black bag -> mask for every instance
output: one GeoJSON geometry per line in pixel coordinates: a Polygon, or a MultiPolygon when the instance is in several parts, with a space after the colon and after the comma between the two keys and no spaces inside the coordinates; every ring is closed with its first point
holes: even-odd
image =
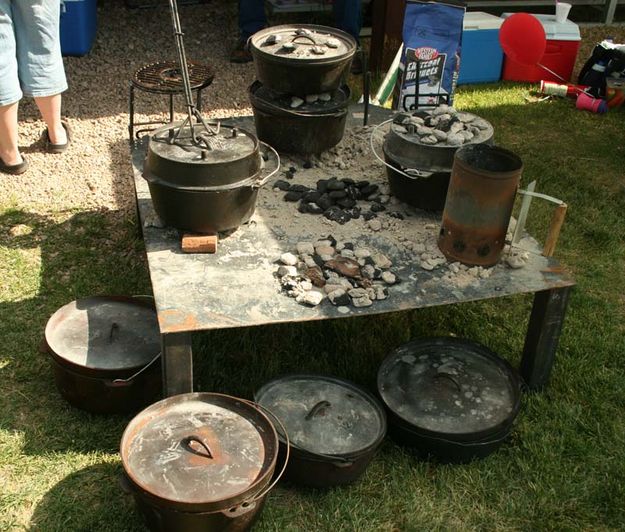
{"type": "Polygon", "coordinates": [[[594,96],[601,98],[605,97],[606,91],[606,77],[625,78],[625,46],[621,45],[615,45],[609,41],[603,41],[596,45],[590,57],[581,69],[578,79],[579,85],[586,85],[591,88],[587,91],[594,96]]]}

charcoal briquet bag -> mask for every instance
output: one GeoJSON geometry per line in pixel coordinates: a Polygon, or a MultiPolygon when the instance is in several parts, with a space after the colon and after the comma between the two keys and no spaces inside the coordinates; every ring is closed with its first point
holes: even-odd
{"type": "Polygon", "coordinates": [[[459,68],[465,3],[453,0],[437,1],[415,0],[407,0],[403,28],[403,37],[404,49],[398,77],[398,86],[395,92],[395,107],[407,111],[419,108],[434,107],[444,103],[452,105],[459,68]],[[417,106],[416,95],[417,88],[419,95],[417,106]],[[417,72],[419,79],[418,88],[416,84],[417,72]]]}

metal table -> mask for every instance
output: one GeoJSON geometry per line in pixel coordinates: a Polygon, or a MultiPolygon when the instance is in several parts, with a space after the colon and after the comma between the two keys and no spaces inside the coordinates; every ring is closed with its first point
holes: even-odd
{"type": "MultiPolygon", "coordinates": [[[[162,364],[165,397],[193,390],[191,334],[195,331],[254,326],[277,323],[330,319],[390,312],[493,298],[525,293],[535,293],[520,369],[521,375],[530,388],[539,389],[547,383],[553,365],[571,288],[575,283],[555,259],[542,256],[538,244],[529,237],[530,257],[526,267],[515,270],[498,264],[489,278],[464,287],[442,282],[440,270],[426,271],[414,259],[414,254],[402,245],[401,233],[410,234],[413,226],[423,228],[424,217],[435,234],[440,220],[436,215],[413,211],[413,216],[401,221],[403,229],[398,233],[365,231],[354,226],[354,240],[383,252],[391,259],[402,282],[390,288],[390,297],[365,308],[352,308],[348,314],[341,313],[327,301],[314,308],[305,307],[280,292],[280,285],[275,275],[277,258],[286,251],[293,251],[298,240],[315,240],[335,230],[328,224],[324,235],[304,234],[290,220],[311,214],[297,214],[296,204],[283,201],[283,195],[268,184],[261,190],[253,221],[221,241],[217,254],[183,254],[180,247],[180,235],[177,230],[160,227],[153,208],[147,184],[141,175],[147,142],[145,138],[132,145],[132,157],[138,209],[144,238],[162,340],[162,364]]],[[[319,170],[298,170],[295,182],[314,184],[319,177],[319,170]]],[[[350,111],[348,126],[362,123],[362,106],[354,106],[350,111]]],[[[389,116],[389,111],[372,107],[369,121],[377,123],[389,116]]],[[[371,172],[381,184],[385,179],[384,167],[372,163],[371,172]]],[[[254,128],[250,116],[228,120],[242,127],[254,128]]],[[[354,220],[334,229],[348,232],[354,220]]]]}

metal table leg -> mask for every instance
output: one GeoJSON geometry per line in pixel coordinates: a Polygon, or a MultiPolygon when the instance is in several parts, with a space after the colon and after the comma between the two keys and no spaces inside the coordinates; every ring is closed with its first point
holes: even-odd
{"type": "Polygon", "coordinates": [[[165,397],[193,391],[193,366],[191,340],[191,333],[187,332],[178,333],[163,334],[161,338],[162,350],[162,360],[163,394],[165,397]]]}
{"type": "Polygon", "coordinates": [[[559,339],[563,324],[570,292],[572,287],[566,287],[536,292],[528,327],[520,370],[523,378],[530,389],[535,390],[543,388],[548,382],[554,361],[559,339]]]}

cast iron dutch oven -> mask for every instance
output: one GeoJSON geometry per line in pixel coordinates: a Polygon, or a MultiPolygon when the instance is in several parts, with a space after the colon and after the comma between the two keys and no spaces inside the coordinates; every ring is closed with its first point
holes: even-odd
{"type": "Polygon", "coordinates": [[[349,100],[351,92],[348,86],[344,85],[333,93],[329,101],[318,100],[313,103],[305,103],[296,109],[290,107],[291,99],[263,86],[260,82],[256,81],[250,86],[249,95],[254,114],[256,130],[259,138],[281,152],[300,154],[316,154],[331,148],[340,142],[344,134],[346,123],[349,100]]]}
{"type": "Polygon", "coordinates": [[[443,462],[464,462],[484,457],[496,450],[508,436],[520,408],[521,390],[518,375],[507,362],[485,347],[471,341],[453,338],[434,338],[412,341],[398,348],[385,359],[378,373],[378,391],[390,414],[391,433],[398,442],[413,447],[423,456],[431,455],[443,462]]]}
{"type": "MultiPolygon", "coordinates": [[[[431,145],[420,142],[418,135],[411,134],[404,125],[404,121],[414,115],[424,119],[430,116],[425,110],[412,113],[399,113],[391,120],[382,123],[373,130],[371,138],[371,146],[375,157],[386,166],[392,194],[400,200],[423,210],[439,211],[444,208],[455,153],[459,147],[442,144],[431,145]],[[390,122],[390,127],[382,144],[383,160],[378,154],[375,147],[374,139],[377,129],[390,122]]],[[[470,144],[492,144],[494,131],[490,123],[488,128],[480,133],[470,144]]],[[[469,113],[462,113],[468,116],[476,116],[469,113]]]]}
{"type": "Polygon", "coordinates": [[[259,515],[268,493],[280,477],[272,481],[278,457],[279,445],[277,433],[270,419],[251,402],[230,396],[212,393],[189,393],[174,396],[155,403],[138,414],[128,425],[121,439],[120,451],[124,472],[124,486],[133,494],[136,503],[151,530],[186,532],[239,531],[249,529],[259,515]]]}
{"type": "Polygon", "coordinates": [[[148,183],[155,211],[165,224],[179,229],[204,233],[215,233],[231,231],[248,221],[254,213],[258,191],[279,168],[279,157],[273,149],[265,145],[266,152],[261,153],[259,140],[251,133],[243,129],[218,123],[210,124],[216,134],[202,136],[207,146],[200,147],[192,142],[188,126],[179,132],[182,123],[173,123],[156,130],[150,138],[143,174],[148,183]],[[273,169],[267,168],[264,158],[272,159],[269,166],[274,165],[273,169]]]}
{"type": "Polygon", "coordinates": [[[113,296],[101,296],[76,300],[60,308],[50,317],[45,330],[45,342],[52,361],[56,385],[62,396],[72,405],[85,410],[98,413],[123,413],[135,411],[155,400],[161,392],[160,353],[160,334],[153,302],[148,298],[113,296]]]}
{"type": "Polygon", "coordinates": [[[249,44],[254,61],[257,79],[268,88],[285,94],[302,96],[327,92],[336,90],[342,85],[349,71],[357,46],[355,39],[350,35],[338,29],[316,25],[281,25],[264,29],[251,36],[249,44]]]}
{"type": "MultiPolygon", "coordinates": [[[[386,417],[383,406],[370,394],[348,381],[317,375],[290,375],[267,383],[255,395],[255,400],[279,419],[286,429],[290,443],[290,457],[286,472],[287,478],[296,483],[316,487],[326,487],[352,483],[362,475],[377,451],[386,433],[386,417]]],[[[287,446],[281,433],[281,447],[287,446]]]]}

